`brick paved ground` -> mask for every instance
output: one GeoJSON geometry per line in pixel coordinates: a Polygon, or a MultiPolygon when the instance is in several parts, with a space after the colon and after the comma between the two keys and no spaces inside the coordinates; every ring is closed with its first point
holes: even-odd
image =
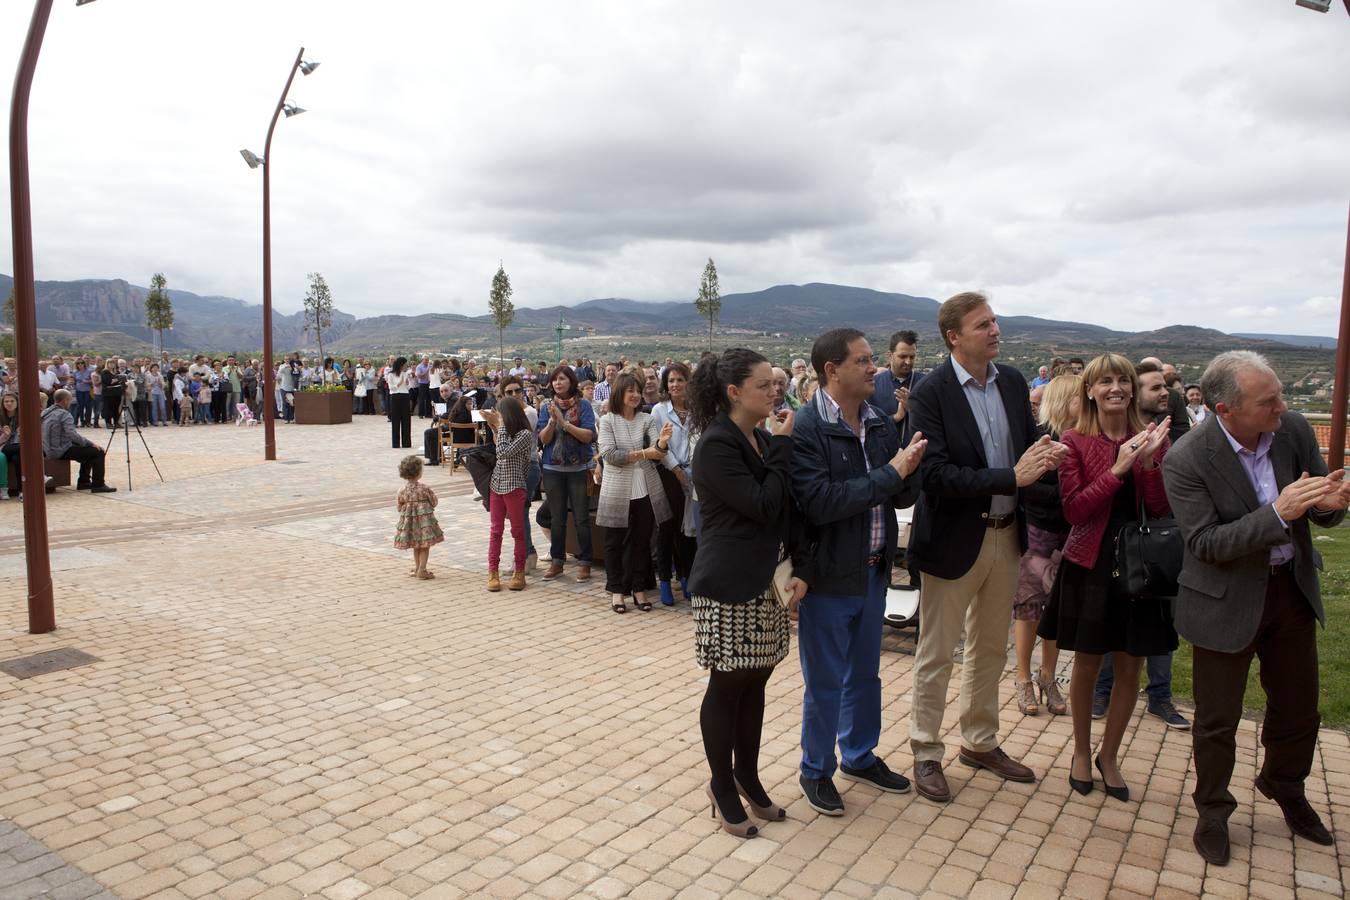
{"type": "MultiPolygon", "coordinates": [[[[135,491],[95,497],[62,491],[49,499],[60,630],[44,637],[26,635],[19,504],[0,502],[0,660],[70,646],[100,658],[89,666],[18,681],[0,673],[0,896],[85,896],[100,886],[120,897],[635,896],[1245,896],[1342,896],[1350,871],[1350,742],[1344,732],[1324,731],[1308,788],[1314,804],[1341,836],[1333,849],[1292,841],[1276,807],[1250,789],[1258,752],[1255,727],[1247,722],[1239,736],[1233,864],[1209,870],[1192,851],[1188,737],[1140,716],[1128,740],[1124,770],[1139,800],[1126,804],[1070,794],[1066,783],[1069,719],[1022,718],[1004,682],[1004,745],[1046,776],[1039,785],[1006,785],[955,764],[948,770],[957,799],[946,808],[840,781],[848,811],[840,820],[812,814],[795,790],[801,679],[794,653],[770,682],[764,736],[763,780],[791,817],[743,843],[713,828],[701,793],[706,777],[696,720],[705,678],[693,663],[689,607],[612,615],[598,586],[533,582],[524,593],[487,594],[482,581],[486,515],[468,497],[468,476],[431,471],[449,540],[432,553],[435,582],[408,578],[409,559],[391,548],[397,458],[380,420],[333,427],[278,427],[281,464],[261,464],[261,429],[201,427],[146,432],[167,483],[160,485],[138,445],[133,447],[135,491]]],[[[912,636],[891,631],[884,639],[884,756],[906,772],[912,636]]],[[[124,454],[110,459],[110,481],[125,486],[124,454]]]]}

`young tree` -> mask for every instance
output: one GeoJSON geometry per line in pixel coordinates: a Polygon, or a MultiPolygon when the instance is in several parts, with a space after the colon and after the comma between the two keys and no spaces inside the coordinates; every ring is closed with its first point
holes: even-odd
{"type": "MultiPolygon", "coordinates": [[[[15,327],[16,320],[15,315],[15,305],[16,299],[14,290],[12,287],[0,311],[0,320],[11,329],[15,327]]],[[[7,356],[13,356],[16,352],[16,339],[14,334],[0,336],[0,355],[7,356]]]]}
{"type": "Polygon", "coordinates": [[[171,301],[166,288],[167,282],[163,273],[155,273],[150,281],[151,286],[145,299],[145,307],[147,327],[158,332],[160,353],[164,351],[163,332],[174,325],[174,314],[171,301]]]}
{"type": "Polygon", "coordinates": [[[708,348],[711,353],[715,325],[720,314],[721,306],[720,292],[716,268],[713,259],[709,258],[702,275],[698,295],[695,301],[696,311],[702,316],[707,318],[709,322],[709,341],[708,348]]]}
{"type": "Polygon", "coordinates": [[[495,324],[499,331],[499,359],[504,361],[504,329],[512,323],[514,318],[514,306],[511,299],[513,291],[507,274],[500,264],[499,268],[493,279],[489,299],[489,309],[495,324]]]}
{"type": "Polygon", "coordinates": [[[305,332],[307,336],[312,326],[316,336],[320,361],[324,358],[322,339],[322,329],[331,327],[332,321],[333,302],[330,290],[321,273],[310,273],[308,277],[310,286],[303,300],[305,319],[305,332]]]}

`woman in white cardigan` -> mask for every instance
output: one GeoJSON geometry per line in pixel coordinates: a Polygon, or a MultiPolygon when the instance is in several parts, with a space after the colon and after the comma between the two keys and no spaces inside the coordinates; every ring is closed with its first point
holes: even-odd
{"type": "Polygon", "coordinates": [[[625,595],[632,593],[638,610],[649,611],[653,608],[645,593],[652,581],[650,544],[654,528],[672,516],[655,464],[668,452],[672,429],[668,423],[663,427],[649,413],[639,412],[644,387],[634,376],[624,373],[615,380],[610,396],[610,410],[599,423],[598,452],[606,467],[595,522],[605,528],[606,589],[610,594],[613,612],[626,613],[625,595]]]}

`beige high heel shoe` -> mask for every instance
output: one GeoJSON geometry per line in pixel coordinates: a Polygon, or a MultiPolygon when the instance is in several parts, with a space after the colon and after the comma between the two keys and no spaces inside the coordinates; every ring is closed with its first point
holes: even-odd
{"type": "Polygon", "coordinates": [[[706,785],[705,790],[711,805],[711,817],[718,821],[724,831],[736,837],[745,838],[755,837],[758,833],[757,827],[749,822],[749,818],[744,822],[737,824],[730,823],[723,818],[710,785],[706,785]]]}
{"type": "Polygon", "coordinates": [[[741,785],[738,779],[733,779],[738,793],[746,802],[749,806],[751,813],[756,817],[766,821],[783,821],[787,818],[785,809],[773,803],[766,807],[761,807],[755,803],[741,785]]]}

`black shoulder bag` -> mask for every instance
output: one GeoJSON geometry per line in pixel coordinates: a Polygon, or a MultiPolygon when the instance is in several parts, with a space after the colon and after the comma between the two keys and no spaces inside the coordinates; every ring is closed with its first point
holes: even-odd
{"type": "Polygon", "coordinates": [[[1111,574],[1111,597],[1122,600],[1172,598],[1178,594],[1178,577],[1183,563],[1183,538],[1174,517],[1150,519],[1141,500],[1138,520],[1122,526],[1114,539],[1114,563],[1111,574]]]}

